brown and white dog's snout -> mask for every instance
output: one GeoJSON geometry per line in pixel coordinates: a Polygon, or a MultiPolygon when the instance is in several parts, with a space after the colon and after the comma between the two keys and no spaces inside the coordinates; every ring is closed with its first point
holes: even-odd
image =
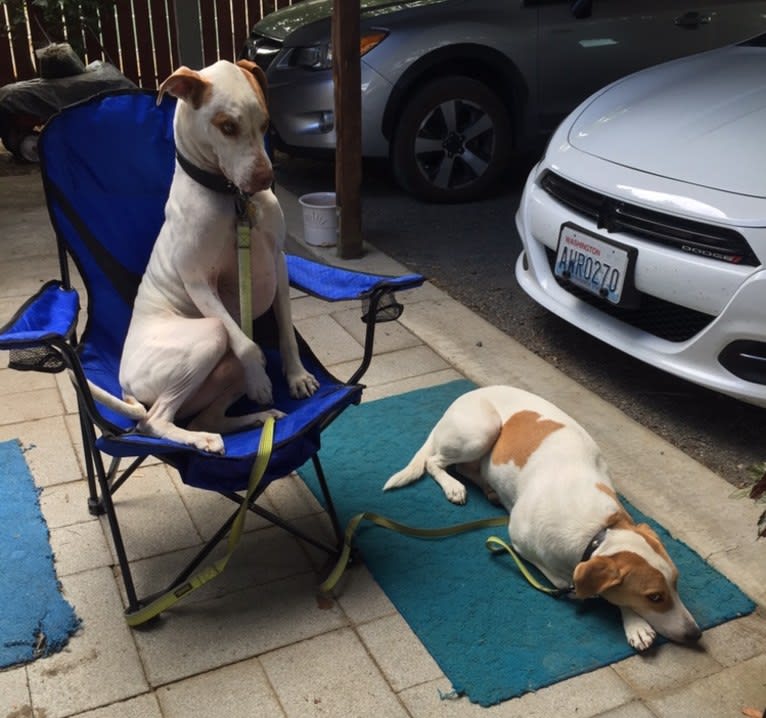
{"type": "Polygon", "coordinates": [[[634,524],[626,513],[621,512],[612,520],[622,528],[607,530],[604,540],[596,555],[576,566],[573,577],[576,594],[582,598],[598,595],[622,609],[629,640],[636,648],[643,649],[652,643],[655,632],[675,642],[688,644],[701,638],[701,630],[680,598],[677,588],[678,571],[655,533],[646,524],[634,524]]]}

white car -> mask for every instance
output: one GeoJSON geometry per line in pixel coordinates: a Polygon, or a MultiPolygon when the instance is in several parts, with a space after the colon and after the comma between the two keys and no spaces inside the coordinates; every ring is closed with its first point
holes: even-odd
{"type": "Polygon", "coordinates": [[[522,288],[539,304],[582,330],[640,360],[695,383],[755,405],[766,406],[766,96],[766,34],[745,42],[655,66],[614,82],[579,105],[556,130],[542,158],[529,175],[515,221],[524,247],[516,265],[516,276],[522,288]]]}

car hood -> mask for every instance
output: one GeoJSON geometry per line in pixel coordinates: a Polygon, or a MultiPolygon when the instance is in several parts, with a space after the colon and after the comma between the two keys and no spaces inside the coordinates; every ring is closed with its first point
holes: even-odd
{"type": "MultiPolygon", "coordinates": [[[[334,0],[302,0],[302,1],[269,14],[256,24],[255,31],[262,35],[276,40],[283,41],[293,32],[313,22],[330,19],[334,0]]],[[[412,7],[436,4],[446,0],[360,0],[360,11],[362,19],[378,15],[383,15],[412,7]]]]}
{"type": "Polygon", "coordinates": [[[575,148],[608,161],[649,173],[708,187],[751,196],[766,197],[766,48],[733,46],[657,66],[622,79],[584,103],[569,128],[568,141],[575,148]]]}

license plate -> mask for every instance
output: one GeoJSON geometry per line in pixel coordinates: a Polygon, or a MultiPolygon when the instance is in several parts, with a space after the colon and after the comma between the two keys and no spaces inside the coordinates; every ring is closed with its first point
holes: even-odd
{"type": "Polygon", "coordinates": [[[561,227],[554,269],[555,275],[588,292],[600,297],[613,304],[620,304],[630,276],[635,250],[600,238],[570,225],[565,225],[561,227]]]}

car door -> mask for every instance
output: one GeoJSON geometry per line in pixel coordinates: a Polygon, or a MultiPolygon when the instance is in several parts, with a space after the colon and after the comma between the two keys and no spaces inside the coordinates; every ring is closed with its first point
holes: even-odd
{"type": "Polygon", "coordinates": [[[545,133],[553,130],[560,120],[582,100],[608,83],[640,69],[668,60],[706,50],[750,37],[766,29],[765,3],[761,1],[683,0],[592,0],[590,17],[574,18],[569,0],[525,0],[526,5],[537,5],[539,14],[538,55],[538,106],[540,127],[545,133]]]}

